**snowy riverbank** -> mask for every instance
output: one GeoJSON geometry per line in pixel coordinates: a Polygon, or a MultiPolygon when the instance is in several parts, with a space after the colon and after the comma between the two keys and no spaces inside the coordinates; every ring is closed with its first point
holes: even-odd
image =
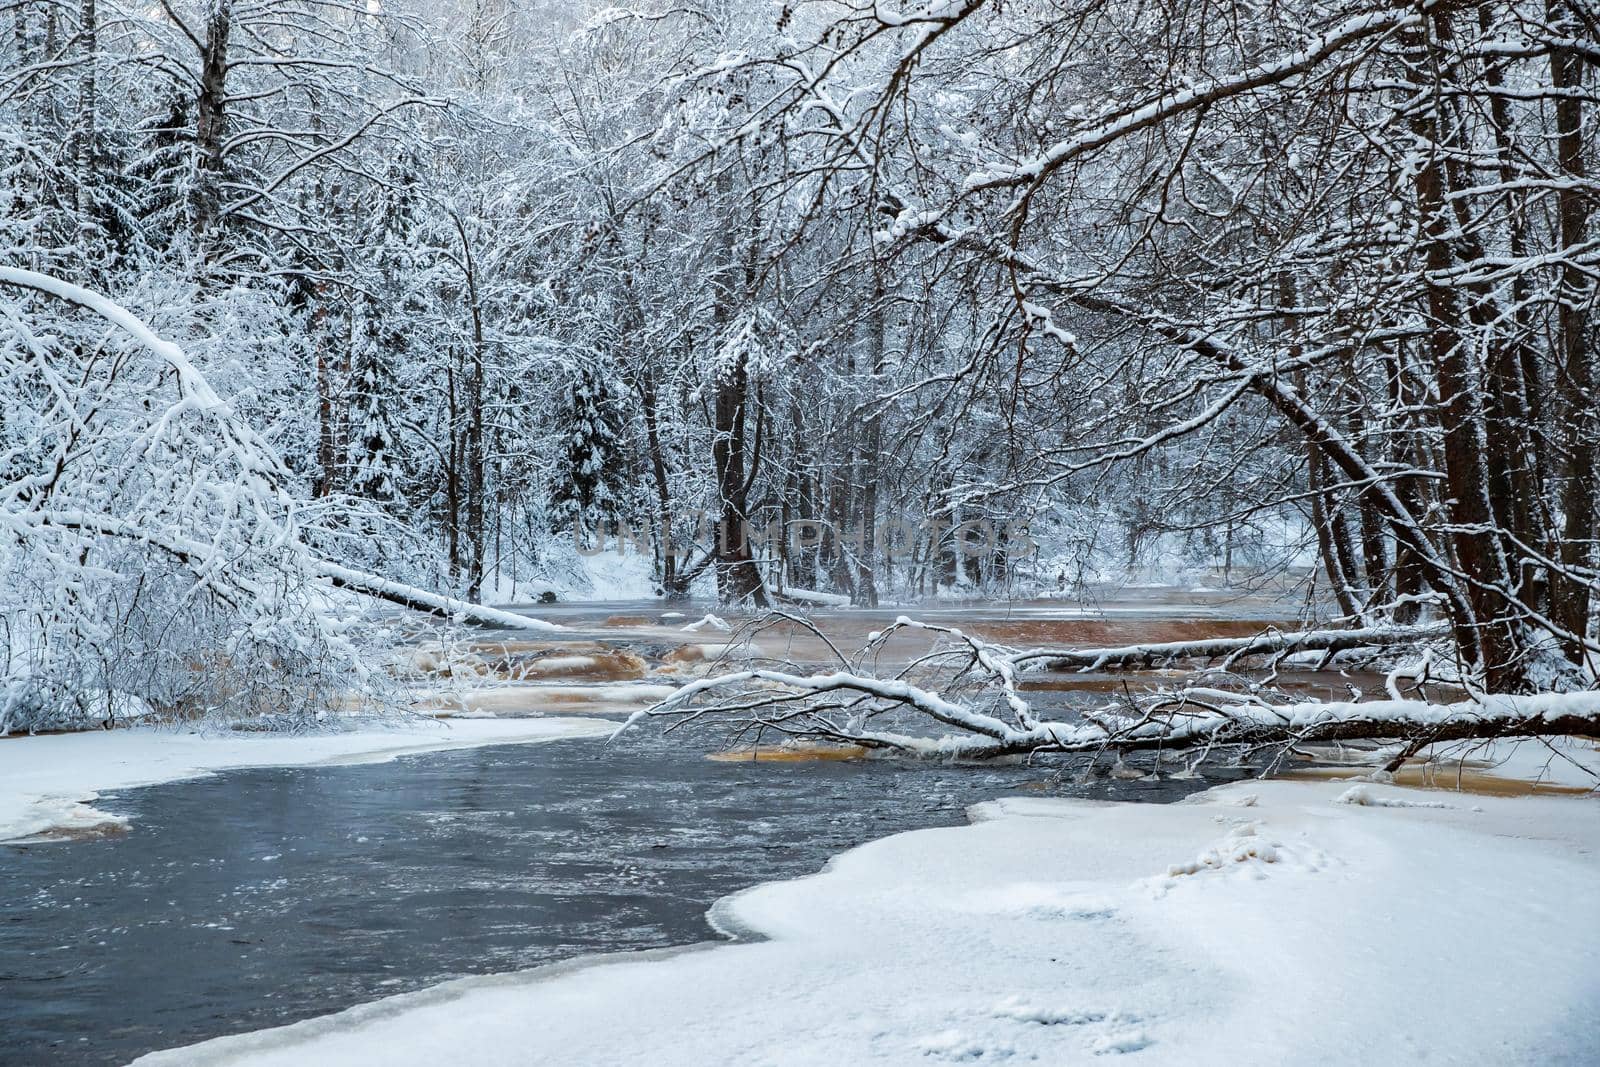
{"type": "Polygon", "coordinates": [[[1600,802],[1587,798],[1503,798],[1370,785],[1275,781],[1223,786],[1176,806],[1018,798],[979,806],[972,826],[901,833],[848,852],[815,877],[766,885],[721,902],[715,913],[721,925],[765,934],[764,942],[465,980],[299,1024],[147,1057],[146,1066],[183,1064],[788,1064],[984,1062],[1079,1063],[1124,1053],[1140,1063],[1235,1064],[1412,1062],[1594,1063],[1600,1055],[1600,937],[1586,920],[1600,902],[1600,802]]]}
{"type": "Polygon", "coordinates": [[[0,738],[0,842],[48,832],[84,833],[125,826],[121,816],[92,806],[99,792],[194,778],[232,768],[382,761],[417,753],[478,746],[601,736],[615,728],[605,720],[558,718],[420,720],[408,726],[298,735],[221,733],[166,727],[138,727],[109,731],[0,738]]]}

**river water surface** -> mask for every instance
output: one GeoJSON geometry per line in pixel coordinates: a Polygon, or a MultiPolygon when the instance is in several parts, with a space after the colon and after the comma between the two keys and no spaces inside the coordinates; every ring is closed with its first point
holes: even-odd
{"type": "MultiPolygon", "coordinates": [[[[1211,779],[1058,781],[1053,767],[955,768],[879,761],[713,762],[694,741],[644,732],[609,747],[589,739],[422,754],[387,764],[231,771],[213,778],[104,794],[97,805],[131,817],[132,832],[101,841],[0,847],[0,1065],[121,1063],[151,1050],[303,1019],[457,977],[530,967],[587,954],[690,944],[714,938],[704,912],[719,897],[763,881],[809,874],[844,849],[897,831],[962,822],[965,806],[1016,791],[1152,801],[1172,801],[1234,772],[1214,768],[1211,779]]],[[[565,620],[605,636],[603,612],[565,620]]],[[[882,616],[850,619],[862,630],[883,625],[882,616]]],[[[682,625],[650,619],[658,636],[682,625]]],[[[972,613],[952,611],[949,622],[970,622],[972,613]]]]}
{"type": "Polygon", "coordinates": [[[463,975],[510,971],[585,954],[687,944],[712,938],[703,914],[716,898],[762,881],[812,873],[835,853],[890,832],[962,821],[965,805],[1024,789],[1128,799],[1175,800],[1207,782],[1106,780],[1091,785],[1051,784],[1048,769],[907,767],[888,762],[723,762],[704,759],[678,742],[646,737],[609,750],[589,739],[418,755],[391,764],[231,771],[214,778],[107,794],[99,804],[132,816],[135,829],[122,838],[72,844],[0,846],[0,1064],[122,1063],[146,1051],[301,1019],[463,975]]]}

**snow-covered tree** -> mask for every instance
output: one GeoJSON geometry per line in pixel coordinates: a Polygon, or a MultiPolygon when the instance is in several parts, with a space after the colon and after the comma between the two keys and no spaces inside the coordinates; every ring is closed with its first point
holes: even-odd
{"type": "MultiPolygon", "coordinates": [[[[1300,1],[1216,14],[1101,0],[1075,6],[810,0],[780,8],[737,0],[702,6],[334,0],[175,0],[144,9],[26,2],[10,9],[0,89],[0,260],[112,300],[177,346],[272,452],[299,543],[320,561],[399,579],[471,593],[542,558],[554,504],[565,520],[647,511],[662,588],[675,593],[711,573],[729,601],[822,591],[859,599],[1052,585],[1159,565],[1277,568],[1315,559],[1308,609],[1365,629],[1447,621],[1463,674],[1497,690],[1587,683],[1595,666],[1597,482],[1595,22],[1572,0],[1360,9],[1300,1]],[[970,551],[969,521],[1028,526],[1050,539],[1048,568],[1010,550],[970,551]],[[747,545],[744,527],[826,530],[817,542],[747,545]]],[[[32,506],[37,484],[73,482],[81,508],[131,521],[118,493],[175,492],[177,459],[134,463],[130,443],[166,433],[163,371],[53,299],[11,288],[2,299],[15,400],[0,414],[9,521],[32,506]]],[[[43,619],[60,593],[19,553],[15,602],[43,619]]],[[[131,633],[150,597],[95,621],[81,633],[131,633]]],[[[206,523],[186,503],[157,526],[198,541],[206,523]]],[[[105,571],[132,575],[135,550],[119,541],[118,556],[105,571]]]]}
{"type": "Polygon", "coordinates": [[[404,465],[394,410],[403,402],[397,370],[414,357],[415,343],[407,328],[417,322],[423,302],[414,290],[419,277],[416,172],[406,161],[389,169],[385,184],[377,189],[371,227],[361,243],[367,265],[353,316],[347,403],[348,423],[343,487],[350,493],[392,507],[403,505],[402,472],[404,465]]]}
{"type": "Polygon", "coordinates": [[[556,423],[556,460],[550,488],[552,516],[557,522],[589,531],[622,518],[630,511],[625,433],[621,404],[604,367],[586,365],[577,369],[556,423]]]}

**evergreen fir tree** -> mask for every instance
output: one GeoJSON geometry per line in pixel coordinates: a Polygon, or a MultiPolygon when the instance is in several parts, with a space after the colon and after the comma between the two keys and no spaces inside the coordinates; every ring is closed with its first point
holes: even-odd
{"type": "Polygon", "coordinates": [[[402,327],[415,296],[408,289],[416,258],[413,246],[416,201],[414,172],[403,160],[393,169],[389,186],[379,192],[374,232],[369,245],[373,253],[371,278],[365,294],[358,300],[349,383],[350,406],[349,413],[350,442],[346,488],[352,493],[390,506],[402,501],[399,437],[390,405],[398,401],[396,370],[408,357],[408,339],[402,327]]]}
{"type": "Polygon", "coordinates": [[[161,95],[161,108],[137,130],[139,153],[128,168],[134,199],[131,211],[141,239],[151,250],[164,251],[187,229],[187,189],[192,184],[194,164],[189,131],[193,121],[188,96],[176,85],[161,95]]]}
{"type": "Polygon", "coordinates": [[[574,378],[559,423],[561,430],[556,466],[551,488],[552,514],[558,523],[571,522],[588,529],[600,521],[619,518],[624,510],[622,488],[627,474],[623,438],[623,418],[617,398],[603,370],[591,365],[581,368],[574,378]]]}
{"type": "Polygon", "coordinates": [[[395,470],[398,459],[398,442],[389,407],[395,393],[392,369],[385,355],[393,340],[383,329],[372,308],[367,307],[358,326],[358,342],[351,370],[350,393],[350,466],[347,488],[352,493],[383,504],[397,504],[401,497],[395,470]]]}

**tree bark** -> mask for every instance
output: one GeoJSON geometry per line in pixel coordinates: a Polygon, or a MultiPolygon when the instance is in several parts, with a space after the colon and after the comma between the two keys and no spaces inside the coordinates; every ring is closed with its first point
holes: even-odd
{"type": "Polygon", "coordinates": [[[720,505],[716,534],[716,570],[720,599],[730,604],[750,600],[764,607],[768,602],[765,586],[754,560],[748,525],[748,487],[750,479],[746,415],[749,381],[747,356],[742,348],[729,366],[720,368],[713,405],[713,459],[720,505]]]}
{"type": "Polygon", "coordinates": [[[232,18],[232,0],[214,0],[208,5],[201,51],[199,87],[196,102],[196,130],[197,172],[191,200],[192,221],[197,234],[208,234],[218,223],[221,205],[221,188],[225,165],[223,148],[227,122],[227,95],[228,49],[232,18]]]}
{"type": "Polygon", "coordinates": [[[1354,596],[1351,579],[1348,571],[1349,551],[1343,544],[1344,539],[1342,531],[1336,527],[1329,509],[1337,509],[1337,501],[1325,489],[1327,464],[1316,442],[1306,442],[1312,518],[1323,568],[1342,614],[1349,619],[1359,616],[1360,607],[1354,596]]]}
{"type": "MultiPolygon", "coordinates": [[[[1520,645],[1517,615],[1505,598],[1511,584],[1491,495],[1491,470],[1483,384],[1467,334],[1474,315],[1447,277],[1462,261],[1478,258],[1470,254],[1458,255],[1457,245],[1464,242],[1450,204],[1443,157],[1457,141],[1457,132],[1441,127],[1446,120],[1436,103],[1419,104],[1411,120],[1413,131],[1425,148],[1412,182],[1422,233],[1424,298],[1430,325],[1426,342],[1437,381],[1451,524],[1450,543],[1453,556],[1465,579],[1464,600],[1454,619],[1459,647],[1481,670],[1490,689],[1515,692],[1527,687],[1525,649],[1520,645]]],[[[1435,15],[1432,24],[1438,36],[1412,32],[1413,83],[1433,100],[1443,80],[1441,46],[1450,34],[1448,16],[1435,15]]]]}
{"type": "Polygon", "coordinates": [[[668,598],[677,599],[687,596],[688,590],[678,567],[668,466],[660,433],[656,384],[642,376],[633,383],[638,396],[645,429],[651,476],[655,495],[663,592],[668,598]]]}
{"type": "MultiPolygon", "coordinates": [[[[877,579],[877,516],[881,466],[885,460],[882,451],[882,426],[879,414],[873,410],[862,425],[860,477],[857,519],[860,525],[859,552],[855,590],[857,602],[868,607],[877,607],[879,597],[877,579]]],[[[886,346],[887,320],[884,285],[880,276],[874,287],[872,308],[868,318],[868,341],[872,380],[876,382],[883,371],[886,346]]]]}
{"type": "Polygon", "coordinates": [[[453,219],[462,245],[462,264],[472,333],[466,377],[466,395],[467,422],[463,452],[464,472],[466,564],[466,593],[469,600],[480,598],[484,578],[485,552],[486,467],[484,421],[486,365],[486,343],[475,261],[463,220],[456,214],[453,219]]]}
{"type": "MultiPolygon", "coordinates": [[[[1587,317],[1595,283],[1568,259],[1561,268],[1557,317],[1561,363],[1561,396],[1566,425],[1567,476],[1561,498],[1564,519],[1559,560],[1568,571],[1552,581],[1552,615],[1566,633],[1560,637],[1564,653],[1575,662],[1584,662],[1583,637],[1587,634],[1592,591],[1589,582],[1573,572],[1593,564],[1593,548],[1600,519],[1597,509],[1596,467],[1600,460],[1600,434],[1595,354],[1587,341],[1587,317]]],[[[1560,249],[1574,250],[1583,242],[1592,204],[1581,188],[1586,174],[1583,147],[1582,59],[1575,51],[1553,47],[1550,56],[1552,84],[1559,91],[1555,103],[1558,165],[1564,180],[1556,191],[1560,249]]],[[[1561,0],[1551,0],[1549,12],[1553,22],[1568,28],[1561,36],[1577,36],[1579,28],[1572,14],[1558,15],[1561,0]]]]}
{"type": "Polygon", "coordinates": [[[79,33],[85,54],[83,72],[79,85],[78,111],[74,141],[75,205],[85,267],[94,272],[101,258],[94,255],[91,248],[97,229],[92,191],[95,187],[98,100],[97,89],[97,71],[99,44],[96,0],[80,0],[79,33]]]}

